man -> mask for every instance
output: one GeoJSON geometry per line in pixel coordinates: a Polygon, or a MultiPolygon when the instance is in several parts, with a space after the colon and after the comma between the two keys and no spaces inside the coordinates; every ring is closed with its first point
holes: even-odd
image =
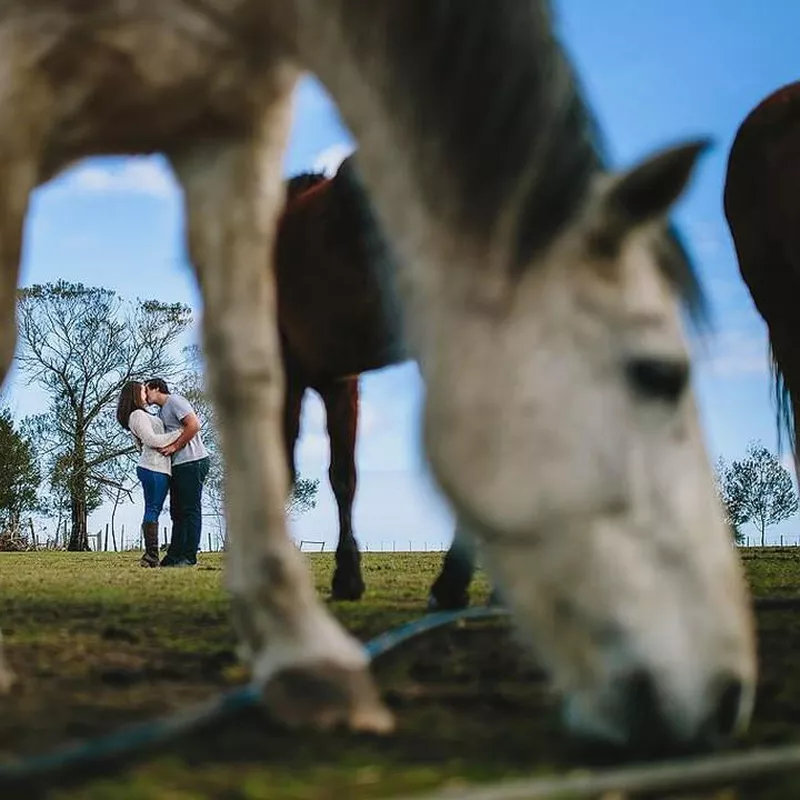
{"type": "Polygon", "coordinates": [[[172,474],[170,484],[170,514],[172,522],[172,534],[168,551],[159,566],[166,567],[195,566],[201,541],[202,525],[202,489],[209,470],[209,455],[203,443],[200,431],[200,422],[189,401],[179,395],[170,393],[165,381],[160,378],[153,378],[145,383],[147,403],[160,406],[159,414],[166,432],[181,430],[181,435],[173,443],[159,450],[164,455],[172,457],[172,474]]]}

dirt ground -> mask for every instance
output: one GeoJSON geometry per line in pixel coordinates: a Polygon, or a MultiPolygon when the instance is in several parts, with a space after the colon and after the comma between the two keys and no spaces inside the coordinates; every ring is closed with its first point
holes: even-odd
{"type": "MultiPolygon", "coordinates": [[[[352,800],[403,795],[436,787],[464,785],[578,768],[583,764],[559,728],[557,700],[510,637],[505,619],[439,630],[399,647],[376,662],[375,669],[385,697],[398,716],[399,728],[392,737],[292,734],[273,726],[257,708],[235,713],[226,721],[130,759],[48,777],[33,785],[0,784],[0,799],[44,797],[62,800],[193,800],[201,798],[352,800]]],[[[0,554],[0,619],[12,663],[22,679],[10,697],[0,700],[0,762],[43,753],[59,745],[111,732],[125,724],[154,718],[229,689],[246,678],[236,662],[219,556],[205,556],[200,570],[143,571],[136,564],[136,554],[0,554]]],[[[800,740],[800,611],[760,611],[761,680],[755,720],[740,748],[800,740]]],[[[439,554],[368,554],[363,558],[369,593],[360,604],[335,604],[334,611],[362,640],[421,615],[428,586],[440,564],[439,554]]],[[[800,596],[800,548],[744,557],[755,593],[762,595],[800,596]]],[[[669,797],[772,800],[800,798],[800,770],[789,775],[742,786],[669,797]]],[[[311,560],[322,592],[330,581],[330,557],[313,556],[311,560]]],[[[487,587],[481,576],[473,590],[474,602],[485,602],[487,587]]]]}

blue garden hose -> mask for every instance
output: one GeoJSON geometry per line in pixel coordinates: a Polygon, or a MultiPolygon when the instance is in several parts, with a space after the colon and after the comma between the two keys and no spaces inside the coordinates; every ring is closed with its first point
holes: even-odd
{"type": "MultiPolygon", "coordinates": [[[[166,741],[239,710],[258,705],[263,694],[257,685],[248,684],[176,713],[150,721],[127,726],[111,734],[80,743],[59,748],[49,753],[10,763],[0,763],[0,785],[41,777],[46,773],[76,767],[125,755],[166,741]]],[[[432,613],[381,634],[364,644],[368,657],[373,660],[408,640],[426,632],[460,620],[489,618],[508,614],[505,609],[497,607],[474,607],[458,611],[432,613]]]]}

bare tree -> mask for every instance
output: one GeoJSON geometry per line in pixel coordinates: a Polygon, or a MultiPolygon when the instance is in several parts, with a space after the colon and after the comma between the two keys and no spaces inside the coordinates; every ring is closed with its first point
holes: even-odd
{"type": "Polygon", "coordinates": [[[113,410],[121,387],[130,379],[143,379],[153,374],[174,374],[180,370],[172,348],[191,322],[190,308],[182,304],[164,304],[153,300],[125,302],[111,290],[61,282],[24,288],[19,293],[19,331],[18,366],[29,382],[38,384],[49,394],[49,409],[31,421],[30,428],[35,434],[36,447],[48,469],[52,486],[64,485],[69,500],[71,523],[68,550],[88,550],[87,517],[92,503],[101,501],[104,492],[117,486],[111,464],[133,451],[131,438],[115,421],[113,410]]]}
{"type": "Polygon", "coordinates": [[[746,457],[727,466],[722,462],[718,469],[718,483],[721,500],[730,524],[736,529],[747,522],[753,522],[760,533],[761,546],[765,546],[765,534],[767,527],[789,518],[798,511],[798,499],[789,473],[772,453],[758,442],[751,442],[747,449],[746,457]]]}

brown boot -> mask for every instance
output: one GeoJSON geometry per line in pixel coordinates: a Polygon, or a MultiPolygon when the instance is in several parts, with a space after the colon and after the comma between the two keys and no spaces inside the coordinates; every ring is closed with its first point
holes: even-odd
{"type": "Polygon", "coordinates": [[[140,560],[141,567],[159,567],[159,553],[158,522],[144,522],[142,528],[144,541],[145,551],[140,560]]]}

